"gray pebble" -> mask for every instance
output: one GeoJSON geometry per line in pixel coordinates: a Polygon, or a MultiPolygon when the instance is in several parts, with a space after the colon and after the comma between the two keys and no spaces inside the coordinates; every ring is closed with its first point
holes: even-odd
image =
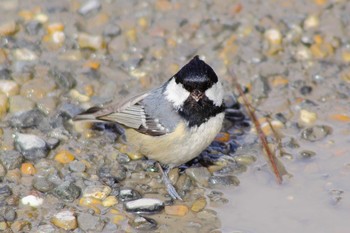
{"type": "Polygon", "coordinates": [[[69,164],[69,168],[71,171],[78,172],[84,172],[86,168],[86,166],[83,162],[76,160],[74,161],[69,164]]]}
{"type": "Polygon", "coordinates": [[[6,199],[8,197],[12,195],[12,191],[8,185],[6,185],[1,187],[0,188],[0,201],[2,201],[6,199]]]}
{"type": "Polygon", "coordinates": [[[35,160],[39,159],[44,158],[48,155],[49,149],[45,141],[39,137],[35,135],[30,134],[26,134],[16,133],[15,136],[15,146],[18,151],[28,160],[35,160]]]}
{"type": "Polygon", "coordinates": [[[312,151],[308,150],[304,150],[299,153],[301,158],[306,159],[310,158],[316,155],[316,153],[312,151]]]}
{"type": "Polygon", "coordinates": [[[308,141],[313,142],[321,140],[327,136],[328,135],[332,133],[332,128],[328,126],[322,125],[317,125],[310,127],[303,130],[300,137],[308,141]]]}
{"type": "Polygon", "coordinates": [[[80,196],[81,191],[79,187],[78,187],[73,183],[67,181],[58,186],[53,190],[53,195],[62,200],[68,202],[72,202],[80,196]]]}
{"type": "Polygon", "coordinates": [[[194,168],[189,168],[185,171],[188,176],[197,183],[202,185],[207,186],[208,184],[208,180],[210,176],[210,173],[207,168],[203,167],[192,167],[194,168]]]}
{"type": "Polygon", "coordinates": [[[238,186],[240,182],[236,176],[230,175],[228,176],[213,176],[209,178],[209,183],[211,187],[222,186],[227,186],[231,185],[238,186]]]}
{"type": "Polygon", "coordinates": [[[36,232],[37,233],[55,233],[56,231],[56,230],[52,225],[46,224],[48,225],[42,225],[38,226],[38,228],[36,232]]]}
{"type": "Polygon", "coordinates": [[[252,93],[255,99],[265,98],[267,97],[269,92],[271,89],[268,83],[266,78],[259,76],[257,76],[253,78],[252,87],[252,93]]]}
{"type": "Polygon", "coordinates": [[[15,114],[14,116],[9,119],[10,126],[12,127],[19,128],[23,128],[36,127],[43,123],[43,120],[45,116],[44,113],[43,113],[37,109],[33,109],[19,114],[15,114]]]}
{"type": "Polygon", "coordinates": [[[17,151],[0,151],[0,160],[2,164],[3,165],[9,170],[15,169],[20,167],[23,161],[23,156],[17,151]]]}
{"type": "Polygon", "coordinates": [[[85,16],[91,13],[93,13],[98,12],[101,8],[101,4],[99,0],[92,0],[85,2],[85,4],[81,6],[81,7],[78,11],[81,15],[85,16]]]}
{"type": "Polygon", "coordinates": [[[158,224],[157,223],[154,219],[146,217],[141,216],[137,216],[130,224],[132,227],[138,230],[143,231],[152,231],[156,229],[157,229],[158,224]]]}
{"type": "Polygon", "coordinates": [[[126,211],[135,213],[144,214],[153,214],[158,213],[164,209],[164,204],[161,200],[153,198],[142,198],[140,199],[139,199],[127,202],[124,205],[126,211]]]}
{"type": "Polygon", "coordinates": [[[123,202],[134,200],[141,198],[141,194],[135,190],[128,188],[122,188],[124,189],[120,189],[118,199],[123,202]]]}
{"type": "Polygon", "coordinates": [[[37,190],[44,193],[51,191],[54,187],[54,184],[51,182],[46,179],[48,178],[42,177],[35,177],[33,181],[33,187],[37,190]]]}
{"type": "Polygon", "coordinates": [[[61,116],[69,118],[73,118],[74,117],[83,111],[81,107],[77,105],[68,103],[63,103],[60,107],[59,105],[58,112],[59,112],[61,116]]]}
{"type": "Polygon", "coordinates": [[[117,36],[121,34],[121,30],[120,26],[115,23],[111,23],[106,25],[103,32],[104,36],[113,37],[117,36]]]}
{"type": "Polygon", "coordinates": [[[6,174],[6,172],[7,172],[5,167],[0,163],[0,181],[2,181],[6,174]]]}
{"type": "Polygon", "coordinates": [[[57,85],[62,89],[66,91],[70,90],[72,88],[76,85],[76,81],[71,72],[65,71],[60,71],[56,68],[54,68],[54,69],[50,71],[51,76],[53,77],[57,85]]]}
{"type": "Polygon", "coordinates": [[[42,29],[42,25],[39,21],[33,20],[31,21],[30,21],[25,25],[25,29],[28,34],[31,35],[38,35],[41,29],[42,29]]]}
{"type": "Polygon", "coordinates": [[[46,142],[48,146],[51,150],[54,149],[59,145],[60,141],[59,139],[55,138],[50,138],[46,140],[46,142]]]}
{"type": "Polygon", "coordinates": [[[6,211],[4,215],[5,220],[12,222],[16,219],[17,215],[16,211],[12,208],[6,208],[6,211]]]}
{"type": "Polygon", "coordinates": [[[125,180],[126,176],[126,170],[123,166],[116,162],[113,162],[113,163],[106,165],[102,166],[98,171],[98,175],[101,179],[108,178],[112,178],[118,182],[125,180]]]}
{"type": "Polygon", "coordinates": [[[86,213],[80,213],[77,218],[78,224],[81,229],[85,231],[89,231],[100,232],[101,228],[102,228],[101,225],[100,218],[96,216],[86,213]]]}
{"type": "Polygon", "coordinates": [[[176,189],[180,196],[184,196],[186,192],[190,191],[190,190],[192,186],[192,182],[191,178],[187,175],[185,174],[181,174],[178,179],[175,185],[176,189]]]}

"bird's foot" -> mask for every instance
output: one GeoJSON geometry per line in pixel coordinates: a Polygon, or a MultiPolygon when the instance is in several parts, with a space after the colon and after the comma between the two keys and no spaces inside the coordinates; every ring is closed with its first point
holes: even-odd
{"type": "Polygon", "coordinates": [[[179,194],[177,192],[175,188],[171,183],[170,179],[168,177],[168,172],[169,172],[171,168],[169,167],[168,166],[165,170],[165,172],[160,164],[161,163],[157,163],[160,171],[162,174],[162,178],[165,185],[168,193],[173,199],[177,199],[183,201],[179,194]]]}

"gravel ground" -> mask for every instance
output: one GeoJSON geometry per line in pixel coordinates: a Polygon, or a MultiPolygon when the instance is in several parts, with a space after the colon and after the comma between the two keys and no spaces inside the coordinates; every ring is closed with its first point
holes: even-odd
{"type": "Polygon", "coordinates": [[[347,0],[248,1],[170,1],[166,0],[140,1],[86,0],[38,1],[3,0],[0,5],[0,142],[0,231],[5,232],[190,232],[320,232],[325,231],[348,232],[347,220],[350,203],[348,180],[350,175],[349,147],[350,121],[350,26],[350,4],[347,0]],[[224,82],[227,93],[227,116],[223,129],[211,146],[196,159],[170,172],[169,177],[185,201],[173,201],[167,194],[155,165],[120,141],[120,129],[114,125],[73,124],[71,118],[85,109],[156,87],[174,74],[196,54],[206,60],[224,82]],[[257,136],[234,93],[233,78],[228,71],[233,69],[246,92],[247,97],[256,108],[256,112],[273,150],[287,171],[282,186],[277,185],[264,159],[257,136]],[[268,120],[277,133],[272,133],[268,120]]]}

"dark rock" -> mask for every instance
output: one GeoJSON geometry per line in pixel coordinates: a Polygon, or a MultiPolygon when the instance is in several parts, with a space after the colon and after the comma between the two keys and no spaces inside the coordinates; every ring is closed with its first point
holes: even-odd
{"type": "Polygon", "coordinates": [[[81,191],[79,187],[78,187],[74,184],[67,181],[58,186],[53,190],[53,195],[62,200],[68,202],[72,202],[80,196],[81,191]]]}
{"type": "Polygon", "coordinates": [[[30,21],[25,25],[25,29],[28,34],[30,35],[34,35],[34,36],[39,34],[40,30],[42,29],[42,25],[39,21],[33,20],[31,21],[30,21]]]}
{"type": "Polygon", "coordinates": [[[327,136],[328,135],[332,133],[332,128],[328,126],[322,125],[317,125],[310,127],[303,130],[300,137],[308,141],[313,142],[321,140],[327,136]]]}
{"type": "Polygon", "coordinates": [[[56,69],[51,70],[50,73],[51,75],[54,79],[57,85],[62,89],[67,91],[74,87],[76,85],[76,81],[71,72],[65,71],[60,71],[55,68],[56,69]]]}
{"type": "Polygon", "coordinates": [[[126,171],[125,167],[116,162],[112,162],[114,163],[103,165],[98,171],[98,176],[102,179],[111,178],[115,180],[117,182],[123,181],[126,177],[126,171]]]}
{"type": "Polygon", "coordinates": [[[5,80],[12,80],[11,75],[11,71],[8,69],[4,67],[0,67],[0,79],[5,80]]]}
{"type": "Polygon", "coordinates": [[[132,226],[132,227],[138,230],[143,231],[152,231],[156,229],[157,229],[158,224],[157,223],[154,219],[146,217],[141,216],[137,216],[135,219],[128,223],[132,226]]]}
{"type": "Polygon", "coordinates": [[[51,150],[54,149],[59,145],[60,141],[59,139],[55,138],[50,138],[46,140],[46,142],[48,146],[51,150]]]}
{"type": "Polygon", "coordinates": [[[106,25],[103,32],[104,36],[110,37],[114,37],[119,35],[121,34],[121,30],[120,26],[115,23],[110,23],[106,25]]]}
{"type": "Polygon", "coordinates": [[[309,95],[312,91],[312,87],[310,86],[305,86],[307,85],[303,86],[300,88],[300,93],[303,95],[309,95]]]}
{"type": "Polygon", "coordinates": [[[7,209],[4,215],[5,220],[12,222],[16,219],[17,215],[15,210],[12,208],[5,208],[7,209]]]}
{"type": "Polygon", "coordinates": [[[15,138],[15,148],[28,160],[35,160],[39,159],[44,158],[48,155],[49,149],[45,141],[37,136],[35,136],[37,135],[16,133],[15,138]]]}
{"type": "Polygon", "coordinates": [[[58,111],[59,115],[65,118],[66,118],[70,119],[74,117],[83,111],[83,110],[80,106],[73,104],[67,103],[63,103],[60,107],[59,105],[58,111]]]}
{"type": "Polygon", "coordinates": [[[38,126],[43,124],[43,121],[45,117],[44,113],[37,109],[33,109],[25,112],[23,112],[17,115],[15,115],[9,119],[9,123],[11,127],[19,128],[23,128],[38,127],[38,126]]]}
{"type": "Polygon", "coordinates": [[[144,214],[154,214],[158,213],[164,209],[164,204],[161,200],[152,198],[142,198],[140,199],[139,199],[127,202],[124,205],[126,211],[135,213],[144,214]]]}
{"type": "Polygon", "coordinates": [[[23,161],[23,156],[17,151],[0,151],[0,160],[2,164],[7,168],[5,169],[11,170],[16,168],[20,168],[21,165],[23,161]]]}
{"type": "Polygon", "coordinates": [[[12,195],[12,191],[8,185],[6,185],[1,187],[0,188],[0,201],[2,201],[6,199],[8,197],[12,195]]]}
{"type": "Polygon", "coordinates": [[[307,159],[312,157],[316,155],[316,153],[312,151],[308,150],[304,150],[299,153],[301,158],[307,159]]]}
{"type": "Polygon", "coordinates": [[[128,188],[123,188],[119,190],[119,194],[118,199],[123,202],[135,200],[141,198],[141,194],[135,190],[128,188]]]}

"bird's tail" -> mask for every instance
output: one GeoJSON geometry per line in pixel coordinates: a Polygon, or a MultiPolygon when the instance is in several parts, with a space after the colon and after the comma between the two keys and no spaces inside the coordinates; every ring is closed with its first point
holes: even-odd
{"type": "Polygon", "coordinates": [[[98,107],[94,106],[96,107],[92,107],[81,113],[77,115],[73,118],[73,121],[93,121],[97,122],[102,120],[99,120],[97,114],[102,108],[98,107]]]}

